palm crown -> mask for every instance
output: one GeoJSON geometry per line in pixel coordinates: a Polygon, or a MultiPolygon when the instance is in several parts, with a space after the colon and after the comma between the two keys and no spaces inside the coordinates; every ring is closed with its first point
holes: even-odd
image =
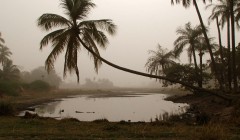
{"type": "MultiPolygon", "coordinates": [[[[54,68],[54,63],[57,58],[57,56],[65,50],[64,75],[65,77],[68,70],[70,72],[75,71],[79,82],[79,72],[77,63],[78,53],[83,42],[89,49],[90,49],[100,56],[99,49],[98,51],[97,45],[102,48],[106,48],[106,44],[108,43],[108,39],[104,32],[105,31],[111,35],[115,35],[114,34],[116,30],[116,25],[112,21],[108,19],[96,20],[85,20],[91,9],[95,7],[95,4],[90,1],[92,0],[61,0],[61,4],[60,4],[65,11],[67,18],[61,16],[56,14],[43,14],[38,20],[38,26],[42,27],[43,30],[49,31],[56,27],[57,29],[46,35],[41,41],[40,45],[40,49],[52,42],[52,46],[53,48],[45,63],[45,68],[49,71],[54,68]]],[[[96,72],[97,72],[101,62],[98,58],[90,54],[93,58],[96,72]]]]}

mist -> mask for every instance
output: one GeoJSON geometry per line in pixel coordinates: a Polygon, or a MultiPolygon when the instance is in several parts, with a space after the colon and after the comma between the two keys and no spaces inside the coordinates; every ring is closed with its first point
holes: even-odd
{"type": "MultiPolygon", "coordinates": [[[[94,0],[93,2],[98,6],[92,10],[88,19],[112,19],[117,26],[117,34],[113,37],[109,37],[109,43],[106,50],[100,50],[102,57],[116,64],[132,69],[143,72],[146,72],[145,64],[149,55],[147,50],[155,50],[158,43],[169,50],[173,49],[173,43],[176,38],[176,29],[181,26],[190,21],[194,25],[199,24],[199,23],[194,7],[185,9],[180,5],[172,6],[170,1],[156,0],[130,0],[132,1],[124,0],[119,1],[115,0],[94,0]]],[[[0,31],[6,42],[5,44],[9,47],[13,54],[12,57],[14,64],[18,65],[22,71],[30,71],[45,64],[45,61],[52,49],[50,45],[41,51],[39,50],[41,40],[46,33],[37,27],[37,20],[43,13],[52,13],[64,15],[64,12],[59,5],[59,0],[40,0],[42,1],[24,0],[19,1],[13,0],[0,0],[0,16],[1,18],[0,31]]],[[[157,80],[131,74],[117,70],[104,64],[101,67],[97,74],[94,70],[93,63],[86,50],[83,47],[79,53],[78,63],[80,75],[80,84],[86,84],[86,79],[107,79],[113,83],[116,87],[148,87],[157,80]]],[[[65,83],[77,83],[77,79],[74,73],[70,74],[63,78],[64,55],[63,54],[57,58],[55,65],[55,72],[62,77],[65,83]]],[[[204,6],[199,3],[203,18],[207,19],[210,13],[210,10],[204,10],[204,6]]],[[[217,37],[217,31],[215,24],[211,24],[211,37],[217,37]]],[[[181,62],[188,63],[187,55],[182,55],[181,62]]],[[[226,44],[226,35],[223,31],[223,44],[226,44]]],[[[208,58],[205,54],[205,60],[208,58]]],[[[239,38],[236,34],[236,39],[239,38]]]]}

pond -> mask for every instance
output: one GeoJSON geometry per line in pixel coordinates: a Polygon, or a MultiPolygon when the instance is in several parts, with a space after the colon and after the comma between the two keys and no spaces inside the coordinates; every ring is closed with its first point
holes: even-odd
{"type": "Polygon", "coordinates": [[[184,113],[188,107],[188,104],[176,103],[172,103],[174,102],[163,100],[168,96],[164,94],[156,94],[150,93],[152,94],[130,94],[122,96],[101,96],[85,95],[68,98],[61,99],[61,100],[46,104],[37,106],[35,107],[35,111],[39,116],[57,118],[55,119],[72,118],[76,118],[81,121],[91,121],[99,119],[106,119],[112,122],[123,121],[121,120],[134,122],[143,121],[148,122],[157,118],[162,119],[163,114],[175,115],[184,113]]]}

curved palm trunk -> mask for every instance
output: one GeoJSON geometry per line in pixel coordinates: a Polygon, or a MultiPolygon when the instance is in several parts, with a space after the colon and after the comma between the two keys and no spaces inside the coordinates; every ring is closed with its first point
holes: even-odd
{"type": "Polygon", "coordinates": [[[231,1],[230,3],[231,11],[230,9],[231,17],[231,25],[232,41],[232,65],[233,75],[234,91],[236,93],[238,89],[237,79],[236,68],[236,56],[235,41],[235,21],[234,12],[234,8],[233,8],[234,6],[233,1],[235,0],[229,0],[231,1]]]}
{"type": "Polygon", "coordinates": [[[231,59],[232,61],[231,56],[231,51],[230,44],[231,46],[230,39],[230,19],[231,18],[227,17],[227,37],[228,47],[227,45],[228,49],[228,57],[227,55],[228,59],[228,82],[230,92],[232,89],[232,64],[231,61],[232,63],[231,59]]]}
{"type": "Polygon", "coordinates": [[[198,6],[196,2],[196,0],[193,0],[194,5],[197,12],[198,17],[201,24],[201,25],[203,32],[204,37],[207,44],[208,49],[212,63],[212,66],[215,73],[215,75],[219,83],[220,87],[220,89],[223,89],[223,85],[222,82],[217,73],[216,63],[214,59],[213,53],[211,47],[209,39],[207,35],[205,27],[200,13],[198,6]]]}
{"type": "Polygon", "coordinates": [[[187,84],[181,81],[170,79],[166,77],[162,76],[153,75],[141,72],[140,72],[126,68],[119,66],[108,61],[97,54],[92,50],[81,40],[79,36],[78,35],[78,39],[85,49],[86,49],[95,57],[99,59],[103,62],[117,69],[134,74],[146,77],[160,79],[168,81],[173,83],[177,83],[189,88],[193,90],[199,91],[211,94],[226,100],[231,101],[231,99],[224,95],[221,95],[212,91],[205,89],[197,87],[190,85],[187,84]]]}

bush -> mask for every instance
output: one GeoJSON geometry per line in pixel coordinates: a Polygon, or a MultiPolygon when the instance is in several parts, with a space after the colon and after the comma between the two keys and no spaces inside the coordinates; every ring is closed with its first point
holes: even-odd
{"type": "Polygon", "coordinates": [[[31,83],[27,85],[27,88],[31,90],[38,91],[47,91],[51,89],[51,86],[47,83],[43,81],[39,80],[35,80],[37,81],[34,81],[31,83]]]}
{"type": "Polygon", "coordinates": [[[18,95],[19,86],[20,86],[18,83],[14,82],[6,81],[2,81],[1,79],[0,84],[0,94],[14,96],[18,95]]]}
{"type": "Polygon", "coordinates": [[[13,115],[14,113],[14,106],[13,108],[12,104],[5,102],[0,102],[0,116],[4,116],[13,115]]]}

